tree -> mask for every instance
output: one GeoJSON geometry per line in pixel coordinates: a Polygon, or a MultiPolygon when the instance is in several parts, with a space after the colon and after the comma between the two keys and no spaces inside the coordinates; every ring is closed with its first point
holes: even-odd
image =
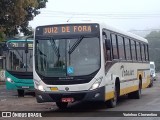
{"type": "Polygon", "coordinates": [[[34,20],[33,19],[36,15],[40,14],[39,9],[47,7],[46,6],[46,4],[47,0],[0,0],[0,33],[5,33],[6,36],[12,36],[18,33],[18,29],[19,30],[25,34],[23,35],[28,35],[32,33],[27,29],[30,20],[34,20]]]}
{"type": "Polygon", "coordinates": [[[160,56],[157,54],[160,53],[160,31],[152,31],[151,33],[146,36],[146,38],[149,42],[149,46],[150,60],[155,62],[157,72],[158,71],[160,71],[160,56]]]}

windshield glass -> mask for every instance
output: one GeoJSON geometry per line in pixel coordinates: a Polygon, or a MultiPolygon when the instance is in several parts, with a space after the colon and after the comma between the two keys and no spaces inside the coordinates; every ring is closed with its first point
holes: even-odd
{"type": "Polygon", "coordinates": [[[25,53],[25,48],[23,47],[24,48],[20,47],[22,48],[15,47],[12,47],[11,49],[10,47],[7,53],[7,63],[6,61],[7,70],[14,71],[26,72],[26,71],[30,72],[34,71],[32,70],[33,66],[32,60],[33,58],[33,50],[29,48],[28,51],[28,53],[25,53]]]}
{"type": "Polygon", "coordinates": [[[82,37],[70,39],[54,39],[40,40],[36,40],[35,62],[36,66],[36,71],[44,76],[51,77],[58,77],[75,76],[88,75],[96,71],[100,68],[100,47],[99,38],[97,37],[83,37],[82,35],[82,37]]]}

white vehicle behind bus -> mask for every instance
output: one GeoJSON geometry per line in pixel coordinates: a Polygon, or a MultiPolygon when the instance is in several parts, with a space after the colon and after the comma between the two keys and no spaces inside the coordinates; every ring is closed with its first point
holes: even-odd
{"type": "Polygon", "coordinates": [[[156,76],[155,67],[155,63],[152,61],[150,61],[150,70],[151,78],[152,76],[153,80],[156,80],[156,76]]]}

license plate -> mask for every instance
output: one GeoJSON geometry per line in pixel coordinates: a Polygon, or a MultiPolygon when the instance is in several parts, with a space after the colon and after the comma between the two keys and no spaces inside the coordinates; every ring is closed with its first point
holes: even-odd
{"type": "Polygon", "coordinates": [[[25,89],[29,88],[29,86],[22,86],[22,88],[26,88],[25,89]]]}
{"type": "Polygon", "coordinates": [[[74,102],[74,98],[62,98],[62,102],[74,102]]]}

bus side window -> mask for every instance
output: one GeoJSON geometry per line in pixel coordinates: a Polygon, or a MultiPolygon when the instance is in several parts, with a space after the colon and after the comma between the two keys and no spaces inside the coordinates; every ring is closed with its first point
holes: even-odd
{"type": "Polygon", "coordinates": [[[148,49],[146,44],[144,44],[145,56],[145,61],[148,61],[148,49]]]}
{"type": "Polygon", "coordinates": [[[118,59],[118,52],[117,48],[118,48],[117,44],[116,35],[115,34],[111,34],[112,42],[112,47],[113,59],[118,59]]]}
{"type": "Polygon", "coordinates": [[[122,37],[118,35],[118,43],[119,55],[119,59],[124,60],[125,60],[125,56],[124,47],[123,43],[124,45],[123,41],[123,37],[122,37]]]}
{"type": "Polygon", "coordinates": [[[141,51],[142,57],[142,61],[145,61],[145,47],[143,43],[141,45],[141,51]]]}
{"type": "Polygon", "coordinates": [[[107,61],[111,61],[111,45],[110,32],[105,30],[104,32],[103,30],[103,39],[104,47],[104,51],[105,53],[104,52],[105,56],[105,60],[107,61]]]}
{"type": "Polygon", "coordinates": [[[127,38],[123,39],[125,40],[125,48],[126,52],[125,50],[126,54],[126,60],[131,60],[130,47],[129,39],[127,38]]]}
{"type": "Polygon", "coordinates": [[[139,42],[136,42],[137,55],[138,62],[139,61],[141,61],[141,55],[140,50],[140,46],[139,42]]]}
{"type": "Polygon", "coordinates": [[[135,41],[131,39],[131,46],[132,56],[132,60],[135,61],[136,59],[136,54],[135,41]]]}
{"type": "Polygon", "coordinates": [[[146,61],[149,61],[149,56],[148,45],[146,43],[145,47],[146,45],[146,61]]]}

